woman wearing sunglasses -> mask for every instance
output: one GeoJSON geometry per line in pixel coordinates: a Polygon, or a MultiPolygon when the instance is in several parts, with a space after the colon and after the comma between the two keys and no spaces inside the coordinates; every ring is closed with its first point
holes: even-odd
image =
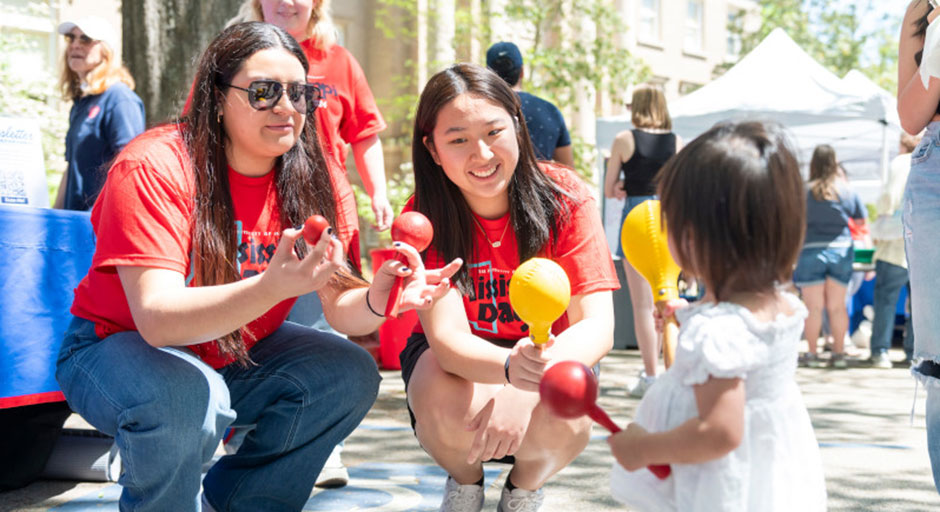
{"type": "Polygon", "coordinates": [[[228,23],[248,21],[265,21],[284,29],[299,42],[310,64],[308,81],[319,86],[324,94],[315,117],[323,151],[332,175],[336,196],[339,236],[346,243],[349,256],[355,266],[360,267],[359,222],[355,198],[347,176],[346,162],[347,144],[351,146],[357,170],[367,193],[371,198],[376,230],[389,229],[394,215],[386,195],[386,182],[383,153],[378,134],[387,126],[380,113],[361,67],[354,57],[343,47],[336,43],[336,30],[333,24],[329,0],[244,0],[237,16],[228,23]]]}
{"type": "MultiPolygon", "coordinates": [[[[299,42],[310,64],[307,81],[317,84],[323,92],[323,98],[316,112],[317,129],[334,184],[339,236],[344,241],[351,262],[357,268],[361,268],[358,213],[354,194],[349,182],[346,169],[347,143],[351,146],[357,170],[367,193],[371,198],[376,230],[389,229],[394,215],[386,196],[386,183],[383,152],[378,135],[386,127],[360,65],[350,53],[336,42],[336,30],[332,21],[330,0],[244,0],[238,14],[229,24],[244,21],[265,21],[284,29],[299,42]]],[[[322,314],[322,308],[315,295],[300,296],[289,317],[292,321],[335,333],[322,314]]],[[[340,487],[348,483],[348,473],[341,460],[342,444],[331,455],[317,483],[317,487],[340,487]]],[[[240,438],[236,434],[232,444],[237,444],[240,438]]]]}
{"type": "Polygon", "coordinates": [[[286,32],[270,24],[244,23],[225,30],[209,46],[198,65],[191,109],[177,122],[155,127],[131,142],[117,158],[91,215],[98,242],[91,270],[77,288],[72,309],[75,318],[67,330],[58,361],[57,378],[71,407],[99,430],[115,437],[123,459],[121,510],[231,510],[300,511],[330,450],[361,421],[376,397],[379,378],[373,359],[366,351],[335,336],[284,321],[297,295],[317,291],[333,326],[352,335],[372,332],[384,319],[377,312],[386,301],[395,276],[404,277],[403,308],[425,308],[445,292],[460,262],[426,273],[415,249],[401,245],[408,267],[391,261],[378,269],[371,285],[354,277],[345,265],[342,245],[327,229],[312,248],[305,245],[296,226],[316,212],[335,222],[332,185],[308,113],[317,91],[305,83],[307,64],[301,48],[286,32]],[[200,467],[210,460],[228,425],[254,426],[237,453],[222,457],[201,480],[200,467]]]}
{"type": "Polygon", "coordinates": [[[66,42],[60,86],[64,99],[73,102],[70,113],[65,158],[68,163],[59,186],[55,207],[76,210],[87,210],[91,208],[105,180],[107,165],[128,142],[145,129],[144,107],[141,100],[133,91],[135,84],[129,72],[115,56],[116,34],[108,21],[94,16],[88,16],[75,21],[67,21],[60,24],[57,31],[65,37],[66,42]]]}

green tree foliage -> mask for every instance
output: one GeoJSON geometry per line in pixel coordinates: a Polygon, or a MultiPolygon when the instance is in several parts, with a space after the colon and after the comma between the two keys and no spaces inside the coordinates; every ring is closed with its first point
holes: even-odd
{"type": "MultiPolygon", "coordinates": [[[[742,42],[742,57],[754,48],[774,29],[781,28],[807,53],[834,73],[841,77],[854,68],[859,70],[888,91],[896,90],[897,38],[893,32],[883,28],[866,29],[861,22],[862,15],[871,11],[876,0],[848,3],[840,8],[828,0],[759,0],[760,12],[760,24],[757,30],[748,31],[746,18],[740,16],[729,25],[729,30],[740,35],[742,42]],[[873,44],[876,49],[873,56],[869,50],[873,44]]],[[[902,13],[894,15],[885,15],[878,25],[897,27],[902,13]]],[[[725,71],[730,65],[716,67],[716,75],[725,71]]]]}
{"type": "MultiPolygon", "coordinates": [[[[563,108],[576,108],[576,96],[579,89],[589,84],[596,92],[606,92],[614,103],[622,102],[628,85],[647,79],[650,70],[643,61],[631,55],[628,50],[617,45],[618,38],[626,25],[610,1],[600,0],[509,0],[506,12],[507,20],[514,26],[524,27],[521,32],[531,35],[532,47],[525,59],[528,75],[525,87],[548,98],[563,108]],[[589,34],[584,34],[584,18],[590,19],[592,26],[589,34]]],[[[599,106],[595,105],[595,113],[600,114],[599,106]]]]}
{"type": "MultiPolygon", "coordinates": [[[[474,44],[485,51],[496,40],[491,29],[496,21],[504,22],[512,28],[515,42],[523,49],[526,72],[523,88],[556,104],[563,110],[570,112],[578,108],[578,94],[585,89],[603,93],[613,102],[623,102],[628,86],[647,79],[649,70],[645,63],[617,44],[625,25],[611,0],[509,0],[498,21],[483,12],[473,16],[469,2],[457,1],[455,30],[453,43],[458,60],[470,60],[470,47],[474,44]]],[[[388,196],[396,212],[413,191],[413,179],[410,159],[411,127],[420,89],[424,84],[417,84],[417,68],[414,61],[408,60],[394,80],[401,90],[416,91],[399,95],[389,100],[379,100],[383,115],[391,126],[402,126],[405,132],[398,137],[383,135],[383,145],[397,145],[407,157],[399,169],[388,172],[388,196]]],[[[375,26],[389,39],[417,40],[418,9],[415,0],[376,0],[375,26]]],[[[572,130],[572,139],[576,168],[587,177],[593,168],[594,147],[572,130]]],[[[372,219],[369,199],[361,189],[355,186],[361,219],[372,219]]],[[[426,18],[430,38],[437,25],[433,0],[429,0],[426,18]]],[[[451,63],[429,62],[429,73],[451,63]]],[[[595,102],[593,110],[600,115],[599,102],[595,102]]]]}
{"type": "MultiPolygon", "coordinates": [[[[532,44],[525,60],[528,74],[523,88],[548,99],[564,110],[577,111],[577,98],[580,91],[587,88],[599,93],[606,93],[613,103],[624,103],[627,86],[646,80],[650,73],[648,65],[617,44],[620,34],[626,25],[612,3],[605,0],[509,0],[506,11],[507,21],[514,27],[521,27],[520,33],[528,35],[532,44]]],[[[574,132],[572,138],[576,169],[587,178],[593,169],[594,152],[592,145],[574,132]]],[[[593,114],[601,115],[600,102],[594,101],[593,114]]]]}

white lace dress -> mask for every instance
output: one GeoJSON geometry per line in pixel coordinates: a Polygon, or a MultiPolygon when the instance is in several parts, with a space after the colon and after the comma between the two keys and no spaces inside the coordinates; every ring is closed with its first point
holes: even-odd
{"type": "Polygon", "coordinates": [[[743,378],[746,390],[745,429],[741,445],[724,457],[700,464],[672,464],[672,476],[662,481],[645,469],[629,472],[615,462],[611,478],[612,495],[634,511],[709,511],[812,512],[826,509],[826,494],[821,458],[810,420],[794,376],[806,309],[794,295],[784,294],[796,314],[779,316],[771,322],[760,322],[744,307],[730,303],[694,305],[679,312],[680,329],[675,363],[647,391],[637,411],[635,421],[649,431],[663,431],[675,428],[698,414],[693,385],[704,383],[711,376],[719,378],[743,378]]]}

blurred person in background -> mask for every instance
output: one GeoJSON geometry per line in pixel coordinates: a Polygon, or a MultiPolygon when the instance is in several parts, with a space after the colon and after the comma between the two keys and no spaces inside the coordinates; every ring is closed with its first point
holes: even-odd
{"type": "Polygon", "coordinates": [[[558,108],[550,102],[522,90],[522,81],[525,75],[522,56],[518,47],[513,42],[497,42],[486,51],[487,67],[492,70],[511,86],[518,96],[531,140],[539,160],[552,160],[571,167],[575,166],[570,136],[564,119],[558,108]]]}
{"type": "Polygon", "coordinates": [[[58,26],[58,31],[67,41],[60,84],[64,99],[74,102],[70,111],[65,154],[67,166],[60,183],[54,208],[76,210],[89,210],[94,203],[106,179],[107,167],[121,149],[145,129],[145,115],[143,102],[133,91],[135,83],[127,68],[116,58],[117,36],[112,26],[104,19],[94,16],[87,16],[74,21],[65,21],[58,26]]]}
{"type": "MultiPolygon", "coordinates": [[[[877,368],[892,368],[892,361],[887,357],[894,331],[896,306],[902,288],[909,288],[910,284],[906,257],[904,249],[903,228],[901,221],[901,203],[911,165],[911,155],[922,138],[902,132],[900,143],[899,155],[891,162],[888,179],[884,186],[876,206],[878,217],[872,224],[871,229],[875,249],[873,257],[876,275],[873,303],[874,313],[872,327],[870,364],[877,368]]],[[[911,326],[911,319],[907,317],[904,327],[903,343],[906,362],[912,358],[914,335],[911,326]]]]}
{"type": "Polygon", "coordinates": [[[800,363],[807,366],[820,367],[822,363],[817,356],[817,344],[821,330],[824,310],[827,314],[833,339],[833,349],[830,364],[833,368],[842,369],[847,367],[844,349],[849,322],[846,304],[846,290],[853,273],[854,248],[848,220],[853,219],[857,226],[864,226],[868,215],[858,195],[851,190],[844,179],[840,179],[841,171],[834,148],[825,144],[816,147],[811,160],[807,196],[807,228],[803,247],[793,277],[794,284],[799,288],[808,312],[804,332],[808,345],[808,352],[800,356],[800,363]]]}
{"type": "Polygon", "coordinates": [[[346,167],[347,145],[351,147],[357,170],[366,192],[371,198],[376,230],[387,230],[391,225],[393,213],[386,194],[386,179],[383,150],[378,135],[387,126],[379,111],[365,76],[359,64],[349,51],[337,43],[337,32],[332,20],[330,0],[246,0],[229,25],[243,21],[265,21],[284,29],[299,42],[309,61],[308,82],[318,86],[324,94],[315,115],[320,142],[332,176],[338,209],[339,235],[353,264],[360,269],[359,222],[354,193],[348,180],[346,167]]]}
{"type": "MultiPolygon", "coordinates": [[[[612,146],[605,176],[605,197],[625,200],[620,225],[632,209],[644,201],[656,198],[654,180],[660,169],[678,150],[681,145],[679,137],[671,131],[672,125],[664,93],[660,87],[643,83],[635,88],[631,102],[631,121],[634,128],[617,134],[612,146]]],[[[622,261],[629,290],[633,313],[634,330],[644,367],[630,393],[635,397],[642,397],[656,377],[661,343],[654,327],[653,313],[654,305],[651,287],[646,280],[627,260],[622,246],[618,243],[617,254],[622,261]]]]}

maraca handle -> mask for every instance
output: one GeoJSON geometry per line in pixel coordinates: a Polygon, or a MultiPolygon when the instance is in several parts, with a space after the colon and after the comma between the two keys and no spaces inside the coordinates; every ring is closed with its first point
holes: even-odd
{"type": "MultiPolygon", "coordinates": [[[[621,430],[611,419],[606,413],[605,411],[595,404],[591,408],[588,413],[591,418],[606,428],[613,434],[620,432],[621,430]]],[[[671,468],[667,465],[651,465],[647,467],[658,479],[665,480],[671,473],[671,468]]]]}
{"type": "MultiPolygon", "coordinates": [[[[399,303],[402,295],[403,281],[402,276],[396,275],[394,282],[389,294],[384,313],[387,318],[397,318],[398,316],[399,303]]],[[[405,259],[401,254],[397,254],[394,258],[398,261],[404,263],[405,259]]]]}
{"type": "Polygon", "coordinates": [[[403,278],[400,276],[396,276],[391,290],[389,294],[385,310],[385,316],[388,318],[397,318],[399,303],[402,293],[402,286],[403,278]]]}
{"type": "MultiPolygon", "coordinates": [[[[663,342],[662,347],[664,364],[667,369],[674,363],[678,332],[678,325],[674,314],[664,318],[663,329],[663,342]]],[[[666,307],[666,301],[656,301],[657,311],[662,315],[666,307]]]]}
{"type": "Polygon", "coordinates": [[[660,480],[664,480],[670,476],[671,472],[671,467],[668,465],[650,465],[646,467],[660,480]]]}
{"type": "Polygon", "coordinates": [[[678,325],[674,316],[671,316],[665,320],[663,328],[663,352],[664,364],[667,369],[674,363],[675,358],[678,330],[678,325]]]}
{"type": "Polygon", "coordinates": [[[589,409],[588,414],[592,419],[606,428],[613,434],[620,432],[621,430],[606,413],[605,411],[595,404],[589,409]]]}

